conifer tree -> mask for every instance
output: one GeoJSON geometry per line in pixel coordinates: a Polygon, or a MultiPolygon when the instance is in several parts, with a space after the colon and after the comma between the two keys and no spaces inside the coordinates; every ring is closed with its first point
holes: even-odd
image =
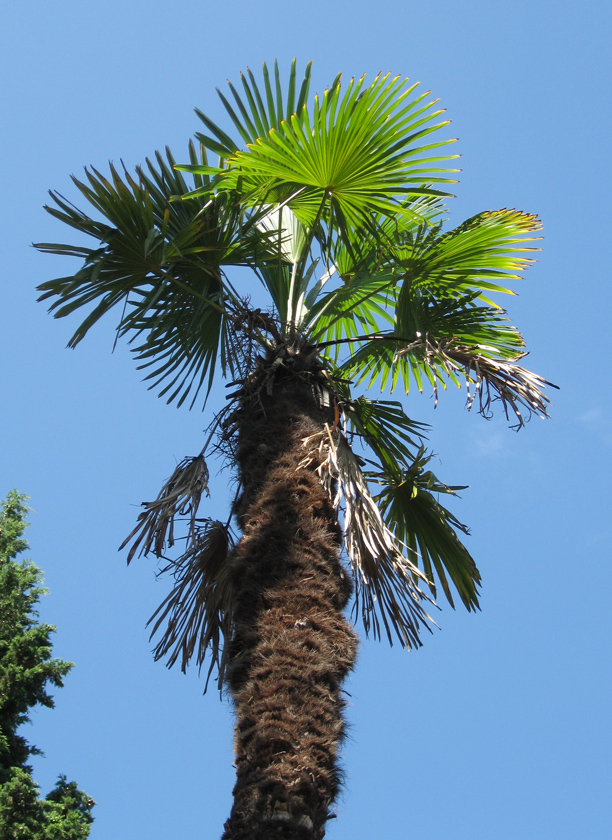
{"type": "Polygon", "coordinates": [[[42,574],[39,568],[29,560],[16,561],[16,557],[28,548],[23,534],[27,525],[25,496],[12,491],[0,506],[0,840],[83,840],[89,836],[94,801],[61,774],[54,789],[42,800],[28,759],[42,752],[20,735],[20,726],[30,721],[30,710],[39,705],[54,708],[54,701],[47,689],[49,685],[62,687],[64,678],[72,668],[72,663],[52,657],[51,637],[56,628],[39,622],[35,607],[45,591],[41,586],[42,574]]]}

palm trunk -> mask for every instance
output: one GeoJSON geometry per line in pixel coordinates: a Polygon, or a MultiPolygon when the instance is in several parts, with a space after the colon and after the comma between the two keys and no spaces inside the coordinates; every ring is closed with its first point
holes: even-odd
{"type": "Polygon", "coordinates": [[[236,713],[235,745],[237,775],[232,812],[226,824],[223,840],[321,840],[330,808],[339,790],[338,748],[344,734],[343,707],[340,684],[355,662],[357,637],[342,613],[352,592],[350,580],[340,561],[340,530],[336,514],[316,472],[317,463],[299,466],[305,454],[303,439],[322,430],[329,413],[319,408],[307,376],[277,376],[272,394],[251,385],[242,402],[237,458],[243,490],[236,512],[244,534],[233,556],[234,606],[234,632],[230,649],[229,682],[236,713]]]}

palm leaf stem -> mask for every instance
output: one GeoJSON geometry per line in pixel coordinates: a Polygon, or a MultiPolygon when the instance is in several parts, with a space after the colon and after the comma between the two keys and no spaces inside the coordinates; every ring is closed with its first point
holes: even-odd
{"type": "Polygon", "coordinates": [[[292,272],[291,284],[289,294],[290,318],[290,325],[289,337],[293,339],[295,332],[295,324],[297,316],[296,307],[297,305],[294,299],[295,293],[295,282],[303,276],[304,270],[316,231],[320,221],[328,196],[328,191],[326,188],[322,200],[308,235],[302,257],[297,266],[297,271],[292,272]]]}
{"type": "MultiPolygon", "coordinates": [[[[379,294],[389,287],[395,284],[396,280],[393,277],[388,283],[376,288],[348,306],[340,312],[333,318],[325,324],[325,330],[330,331],[328,329],[352,311],[371,298],[379,294]]],[[[317,321],[319,321],[326,309],[334,303],[333,298],[330,298],[317,314],[317,321]]],[[[314,344],[316,331],[310,337],[314,344]]]]}
{"type": "Polygon", "coordinates": [[[313,347],[318,350],[326,347],[344,343],[350,343],[360,341],[396,341],[405,343],[405,350],[409,350],[421,343],[421,339],[415,340],[409,339],[398,336],[388,336],[380,334],[373,334],[369,335],[353,336],[314,344],[313,347]]]}
{"type": "Polygon", "coordinates": [[[214,435],[221,424],[221,421],[225,414],[234,409],[233,403],[230,403],[217,413],[209,427],[210,431],[202,449],[199,454],[199,456],[203,457],[214,435]]]}

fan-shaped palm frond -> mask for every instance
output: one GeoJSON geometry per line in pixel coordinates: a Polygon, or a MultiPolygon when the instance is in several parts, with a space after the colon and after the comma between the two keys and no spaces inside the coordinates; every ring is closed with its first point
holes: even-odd
{"type": "Polygon", "coordinates": [[[381,391],[389,384],[391,393],[400,381],[408,394],[411,380],[414,380],[419,390],[423,391],[423,377],[427,378],[432,388],[437,405],[439,386],[446,388],[447,379],[459,386],[464,382],[466,387],[466,404],[469,410],[476,402],[482,415],[490,418],[492,402],[499,400],[507,418],[513,418],[518,429],[526,423],[520,408],[525,411],[527,420],[533,414],[547,418],[550,401],[543,389],[556,386],[518,364],[525,354],[518,355],[508,361],[494,357],[489,346],[460,344],[452,340],[436,342],[428,335],[420,336],[412,342],[399,341],[394,335],[373,337],[365,347],[360,348],[340,369],[346,376],[355,375],[358,383],[365,381],[380,383],[381,391]]]}
{"type": "MultiPolygon", "coordinates": [[[[125,170],[123,179],[112,164],[110,180],[97,171],[86,171],[86,182],[73,179],[80,192],[106,221],[95,220],[55,193],[50,193],[56,206],[46,208],[53,216],[101,243],[97,248],[44,243],[36,245],[42,251],[81,258],[85,264],[75,276],[60,278],[41,284],[41,300],[55,299],[50,308],[55,317],[65,317],[81,307],[93,307],[71,338],[68,346],[75,347],[98,320],[113,308],[122,307],[117,326],[118,336],[130,335],[135,357],[161,395],[167,395],[168,402],[178,398],[179,406],[192,391],[192,406],[202,386],[210,389],[218,359],[233,374],[232,357],[227,352],[227,333],[238,298],[223,274],[229,265],[251,265],[269,256],[269,237],[257,227],[259,216],[251,214],[249,219],[228,193],[205,196],[184,203],[170,201],[173,196],[188,190],[182,175],[174,170],[174,159],[167,149],[167,164],[158,153],[156,163],[147,160],[147,171],[138,168],[136,180],[125,170]]],[[[195,148],[190,146],[191,155],[195,158],[195,148]]],[[[203,176],[193,176],[203,183],[203,176]]]]}
{"type": "Polygon", "coordinates": [[[400,545],[383,519],[370,490],[358,458],[344,436],[327,428],[302,443],[307,451],[301,465],[308,466],[315,458],[315,454],[325,453],[318,471],[336,509],[343,509],[344,546],[353,570],[356,589],[354,611],[362,620],[366,634],[372,632],[375,638],[381,638],[383,627],[390,644],[395,635],[404,647],[420,647],[420,631],[423,626],[428,628],[432,620],[425,610],[422,602],[428,599],[418,586],[418,582],[430,583],[414,562],[403,554],[400,545]]]}
{"type": "Polygon", "coordinates": [[[375,274],[360,273],[342,286],[319,296],[304,318],[303,325],[310,340],[320,348],[326,348],[324,355],[333,360],[337,360],[342,343],[349,342],[349,347],[352,351],[351,339],[357,341],[359,336],[379,333],[382,325],[392,323],[393,319],[389,311],[395,279],[391,271],[380,271],[375,274]]]}
{"type": "Polygon", "coordinates": [[[369,485],[383,488],[373,493],[373,497],[398,547],[407,553],[411,562],[422,570],[434,595],[436,591],[436,582],[440,584],[450,603],[454,605],[447,578],[451,579],[467,609],[478,606],[477,589],[480,577],[474,561],[457,536],[457,531],[467,534],[467,530],[435,497],[441,493],[454,495],[464,487],[450,487],[439,481],[431,471],[426,468],[432,456],[426,454],[422,441],[426,427],[409,419],[399,403],[379,400],[373,401],[361,397],[350,403],[344,413],[345,421],[358,433],[366,454],[370,451],[377,459],[377,467],[364,470],[363,476],[369,485]]]}
{"type": "MultiPolygon", "coordinates": [[[[243,77],[248,103],[243,103],[236,91],[232,89],[241,114],[239,118],[224,98],[224,103],[248,148],[229,150],[233,142],[208,120],[209,128],[216,134],[217,142],[204,135],[199,139],[224,157],[221,168],[187,165],[181,168],[198,174],[215,175],[220,189],[239,190],[246,202],[256,205],[285,200],[301,222],[312,230],[322,218],[333,214],[336,225],[345,230],[367,226],[373,212],[409,212],[401,203],[408,193],[415,196],[437,192],[423,183],[449,183],[448,170],[440,165],[453,157],[439,155],[439,148],[453,141],[439,139],[422,146],[420,140],[449,123],[434,121],[443,111],[433,109],[435,101],[425,103],[428,93],[413,96],[417,87],[400,78],[380,75],[366,88],[364,79],[351,79],[343,95],[339,76],[320,98],[316,95],[311,115],[302,94],[294,112],[289,101],[287,118],[278,120],[278,110],[272,111],[267,70],[265,76],[267,109],[251,75],[250,86],[243,77]]],[[[310,73],[308,68],[301,93],[307,92],[310,73]]]]}
{"type": "MultiPolygon", "coordinates": [[[[308,63],[298,92],[297,87],[296,58],[292,63],[286,92],[284,96],[278,64],[274,61],[274,89],[272,86],[268,69],[264,62],[263,67],[264,90],[261,92],[251,71],[247,68],[246,75],[240,74],[246,102],[239,94],[232,83],[228,81],[228,86],[238,110],[238,114],[224,95],[217,89],[220,98],[235,127],[244,143],[253,143],[272,129],[279,129],[283,120],[290,120],[293,115],[301,112],[307,100],[310,83],[312,63],[308,63]]],[[[223,159],[230,156],[239,149],[239,145],[200,110],[196,108],[196,113],[213,136],[198,133],[196,136],[205,147],[216,153],[223,159]]]]}
{"type": "Polygon", "coordinates": [[[402,469],[388,468],[381,472],[368,472],[369,480],[378,483],[382,488],[375,497],[386,522],[397,540],[406,547],[414,561],[424,573],[435,597],[436,591],[436,581],[440,584],[450,604],[454,606],[448,579],[453,583],[463,603],[468,610],[479,608],[477,588],[480,582],[480,574],[471,556],[457,536],[457,531],[467,534],[468,530],[457,518],[441,505],[435,495],[444,494],[454,495],[466,487],[450,486],[441,483],[432,472],[426,468],[431,458],[422,446],[409,467],[402,469]]]}
{"type": "MultiPolygon", "coordinates": [[[[341,367],[345,374],[370,386],[376,382],[383,391],[388,386],[392,391],[400,383],[408,394],[412,380],[421,391],[424,379],[428,380],[435,392],[449,380],[460,386],[464,378],[468,387],[468,408],[473,404],[475,396],[484,393],[480,406],[484,413],[488,412],[493,398],[501,398],[505,410],[511,410],[520,426],[523,422],[519,406],[546,417],[548,400],[542,392],[548,382],[531,374],[518,364],[524,353],[524,342],[520,334],[508,321],[503,310],[485,297],[492,292],[511,292],[491,280],[511,280],[533,260],[523,254],[536,249],[526,245],[540,226],[535,217],[513,211],[500,211],[476,216],[453,231],[442,233],[439,227],[402,232],[389,259],[397,293],[393,329],[375,334],[358,343],[358,347],[341,367]]],[[[342,300],[336,308],[337,333],[354,337],[353,327],[344,325],[345,317],[342,300]]],[[[386,276],[380,275],[382,290],[386,276]]]]}
{"type": "Polygon", "coordinates": [[[422,440],[428,427],[424,424],[413,421],[406,414],[399,402],[378,400],[370,400],[363,396],[348,402],[342,415],[350,430],[359,436],[365,449],[371,450],[379,460],[381,464],[393,469],[400,469],[402,465],[410,464],[422,445],[422,440]]]}

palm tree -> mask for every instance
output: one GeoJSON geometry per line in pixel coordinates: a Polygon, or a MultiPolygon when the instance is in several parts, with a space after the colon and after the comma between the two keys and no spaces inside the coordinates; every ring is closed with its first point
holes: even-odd
{"type": "Polygon", "coordinates": [[[40,288],[56,318],[86,306],[89,311],[68,344],[74,348],[103,314],[118,309],[117,336],[128,336],[146,380],[171,402],[205,403],[218,370],[231,388],[225,408],[213,418],[203,452],[180,463],[154,502],[146,503],[131,536],[128,563],[137,552],[164,557],[175,541],[174,523],[185,522],[185,551],[165,567],[175,575],[175,587],[152,617],[156,657],[186,667],[192,657],[230,691],[235,706],[237,783],[223,838],[321,838],[340,784],[337,754],[344,730],[341,683],[354,664],[357,638],[344,613],[350,598],[366,632],[410,648],[420,645],[420,631],[429,626],[428,605],[440,587],[452,606],[457,597],[469,611],[478,608],[479,572],[456,532],[467,531],[439,500],[461,488],[444,485],[430,470],[423,425],[409,418],[400,402],[365,396],[374,383],[384,391],[431,388],[436,396],[450,382],[466,388],[468,405],[488,417],[495,399],[520,428],[531,413],[547,417],[546,381],[520,366],[525,342],[491,298],[532,261],[530,244],[540,227],[537,217],[509,209],[478,214],[454,229],[444,229],[446,186],[452,182],[444,120],[429,97],[401,78],[351,79],[344,90],[339,75],[321,95],[309,100],[310,63],[299,86],[294,62],[284,92],[277,65],[258,84],[250,70],[222,101],[238,136],[234,139],[198,110],[204,129],[189,146],[189,163],[177,166],[169,150],[131,173],[111,166],[109,178],[94,169],[74,183],[102,220],[97,220],[54,192],[50,214],[93,239],[96,245],[39,244],[42,251],[77,257],[84,262],[77,274],[43,283],[40,288]],[[226,523],[199,516],[199,505],[208,483],[207,455],[217,451],[235,471],[237,492],[226,523]],[[246,266],[258,282],[241,288],[227,273],[230,266],[246,266]]]}

